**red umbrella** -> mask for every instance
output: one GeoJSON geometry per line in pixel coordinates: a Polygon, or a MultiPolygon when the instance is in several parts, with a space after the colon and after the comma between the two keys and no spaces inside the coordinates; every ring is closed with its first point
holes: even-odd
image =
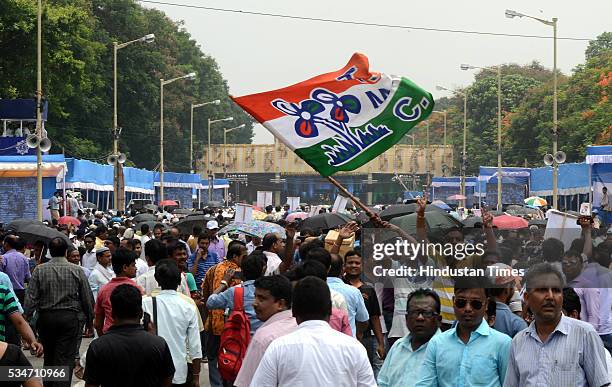
{"type": "Polygon", "coordinates": [[[493,218],[493,226],[499,229],[506,229],[511,230],[525,228],[529,227],[528,221],[521,217],[513,216],[504,214],[504,215],[497,216],[493,218]]]}
{"type": "Polygon", "coordinates": [[[63,225],[71,224],[77,227],[80,226],[81,222],[76,218],[71,216],[62,216],[64,217],[60,217],[58,221],[58,224],[63,225]]]}
{"type": "Polygon", "coordinates": [[[159,203],[160,208],[161,207],[170,206],[178,206],[178,203],[176,201],[172,200],[164,200],[159,203]]]}

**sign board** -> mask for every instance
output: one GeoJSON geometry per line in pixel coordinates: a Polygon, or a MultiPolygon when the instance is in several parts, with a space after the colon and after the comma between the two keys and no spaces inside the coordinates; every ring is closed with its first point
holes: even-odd
{"type": "Polygon", "coordinates": [[[564,244],[564,248],[567,252],[571,246],[572,241],[581,237],[581,227],[577,223],[578,217],[573,215],[568,214],[554,210],[549,210],[547,213],[548,219],[544,236],[544,239],[554,238],[561,240],[564,244]]]}
{"type": "Polygon", "coordinates": [[[293,212],[299,209],[300,199],[300,197],[287,197],[287,204],[291,207],[288,209],[292,212],[293,212]]]}
{"type": "Polygon", "coordinates": [[[271,191],[257,191],[257,200],[256,204],[259,208],[263,209],[267,206],[272,204],[273,192],[271,191]]]}
{"type": "Polygon", "coordinates": [[[236,206],[235,217],[234,222],[248,222],[252,220],[253,218],[253,207],[247,204],[239,203],[237,203],[236,206]]]}
{"type": "Polygon", "coordinates": [[[335,200],[332,210],[332,213],[335,213],[344,211],[348,202],[348,198],[341,195],[338,195],[335,200]]]}

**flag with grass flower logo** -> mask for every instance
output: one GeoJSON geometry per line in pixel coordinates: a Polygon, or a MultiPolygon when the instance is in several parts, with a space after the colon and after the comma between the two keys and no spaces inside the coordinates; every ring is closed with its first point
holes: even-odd
{"type": "Polygon", "coordinates": [[[430,115],[434,107],[434,101],[432,95],[408,79],[370,71],[368,59],[364,54],[355,53],[345,67],[338,71],[324,74],[285,88],[239,97],[231,97],[235,102],[251,115],[307,163],[323,176],[329,176],[339,171],[349,171],[359,168],[391,147],[416,125],[430,115]]]}

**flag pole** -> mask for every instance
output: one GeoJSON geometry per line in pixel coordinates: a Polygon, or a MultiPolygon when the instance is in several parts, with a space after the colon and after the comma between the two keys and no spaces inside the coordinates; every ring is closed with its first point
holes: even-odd
{"type": "Polygon", "coordinates": [[[375,213],[369,208],[364,204],[358,198],[352,194],[335,179],[329,175],[327,178],[332,184],[338,188],[343,195],[351,199],[354,203],[356,205],[363,209],[366,214],[371,218],[375,217],[375,213]]]}

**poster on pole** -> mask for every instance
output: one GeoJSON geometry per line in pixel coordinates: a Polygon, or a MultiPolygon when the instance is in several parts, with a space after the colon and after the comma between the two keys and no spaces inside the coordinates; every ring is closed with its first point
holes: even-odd
{"type": "Polygon", "coordinates": [[[573,215],[554,210],[549,210],[547,213],[548,219],[544,236],[544,239],[553,238],[559,239],[563,242],[565,251],[569,250],[574,239],[580,239],[582,231],[580,225],[577,224],[578,217],[573,215]]]}
{"type": "Polygon", "coordinates": [[[241,223],[250,222],[253,218],[253,207],[250,205],[241,203],[237,203],[236,205],[235,216],[234,222],[241,223]]]}
{"type": "Polygon", "coordinates": [[[341,195],[338,195],[335,200],[334,204],[332,208],[332,213],[335,213],[344,211],[348,202],[348,198],[341,195]]]}
{"type": "Polygon", "coordinates": [[[257,200],[256,204],[259,208],[263,209],[267,206],[272,204],[273,192],[271,191],[257,191],[257,200]]]}
{"type": "Polygon", "coordinates": [[[287,204],[291,207],[288,209],[292,212],[293,212],[299,209],[300,199],[300,197],[287,197],[287,204]]]}

